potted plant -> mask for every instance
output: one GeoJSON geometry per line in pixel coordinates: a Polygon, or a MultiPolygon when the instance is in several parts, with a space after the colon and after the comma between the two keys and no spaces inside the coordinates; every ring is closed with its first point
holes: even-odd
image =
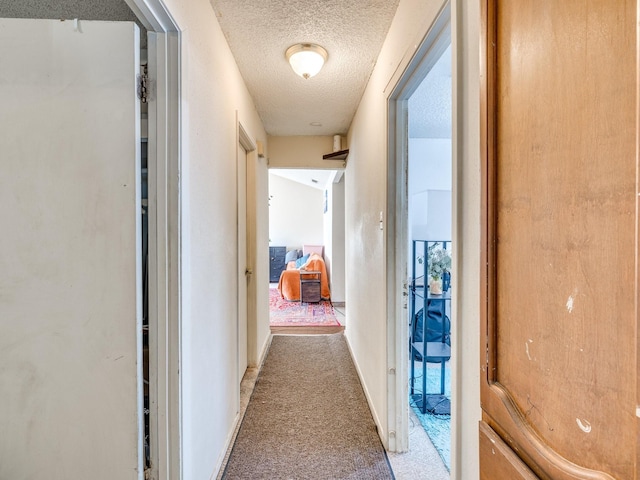
{"type": "Polygon", "coordinates": [[[428,260],[428,265],[429,289],[432,294],[442,294],[443,290],[443,277],[450,275],[451,263],[451,259],[450,252],[444,248],[442,244],[438,242],[428,246],[427,250],[428,260]]]}

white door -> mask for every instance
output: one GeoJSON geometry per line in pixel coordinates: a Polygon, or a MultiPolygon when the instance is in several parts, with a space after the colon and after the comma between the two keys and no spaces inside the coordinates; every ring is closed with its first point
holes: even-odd
{"type": "Polygon", "coordinates": [[[247,346],[248,339],[247,326],[247,318],[248,314],[247,303],[247,287],[248,279],[251,274],[251,269],[247,262],[247,166],[247,153],[245,149],[242,145],[238,144],[237,155],[238,211],[238,316],[238,377],[240,381],[243,377],[248,365],[247,354],[248,351],[247,346]]]}
{"type": "Polygon", "coordinates": [[[141,352],[139,336],[141,319],[139,102],[136,97],[136,75],[139,69],[139,29],[134,23],[11,19],[0,19],[0,433],[0,478],[15,479],[141,479],[141,352]]]}

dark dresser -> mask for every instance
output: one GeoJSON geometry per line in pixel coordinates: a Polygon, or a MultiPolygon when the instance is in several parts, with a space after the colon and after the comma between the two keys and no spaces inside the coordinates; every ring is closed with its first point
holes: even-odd
{"type": "Polygon", "coordinates": [[[285,268],[286,247],[282,246],[269,246],[270,270],[270,283],[278,283],[281,273],[285,268]]]}

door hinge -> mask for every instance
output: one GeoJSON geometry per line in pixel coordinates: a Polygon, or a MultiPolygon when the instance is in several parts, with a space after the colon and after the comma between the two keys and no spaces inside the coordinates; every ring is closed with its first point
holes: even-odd
{"type": "Polygon", "coordinates": [[[141,69],[141,74],[138,75],[137,90],[137,96],[142,103],[148,103],[149,97],[149,80],[147,72],[147,66],[142,64],[141,69]]]}

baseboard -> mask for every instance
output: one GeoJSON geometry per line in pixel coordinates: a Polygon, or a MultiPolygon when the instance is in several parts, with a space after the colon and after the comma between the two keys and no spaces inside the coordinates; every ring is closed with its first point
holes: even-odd
{"type": "Polygon", "coordinates": [[[261,369],[265,359],[268,351],[273,337],[272,333],[270,332],[265,339],[265,341],[262,346],[261,351],[258,357],[258,364],[256,368],[261,369]]]}
{"type": "Polygon", "coordinates": [[[346,303],[344,302],[332,302],[332,305],[335,307],[340,307],[344,308],[346,305],[346,303]]]}
{"type": "Polygon", "coordinates": [[[225,448],[222,454],[218,459],[214,468],[214,472],[210,478],[210,480],[219,479],[221,478],[225,468],[234,443],[236,437],[239,430],[241,418],[240,412],[238,412],[235,417],[232,427],[226,438],[225,443],[225,448]]]}
{"type": "Polygon", "coordinates": [[[361,384],[375,424],[377,428],[377,432],[386,451],[388,451],[387,431],[380,421],[377,413],[374,407],[366,384],[363,380],[363,376],[358,364],[355,359],[348,337],[345,334],[345,338],[352,361],[355,367],[361,384]]]}
{"type": "MultiPolygon", "coordinates": [[[[224,470],[237,436],[242,419],[246,410],[244,411],[239,411],[236,416],[230,433],[229,433],[225,442],[225,448],[224,453],[216,464],[215,473],[211,476],[210,480],[221,479],[224,470]]],[[[266,338],[261,350],[259,357],[258,367],[258,376],[261,369],[273,337],[270,333],[266,338]]]]}

